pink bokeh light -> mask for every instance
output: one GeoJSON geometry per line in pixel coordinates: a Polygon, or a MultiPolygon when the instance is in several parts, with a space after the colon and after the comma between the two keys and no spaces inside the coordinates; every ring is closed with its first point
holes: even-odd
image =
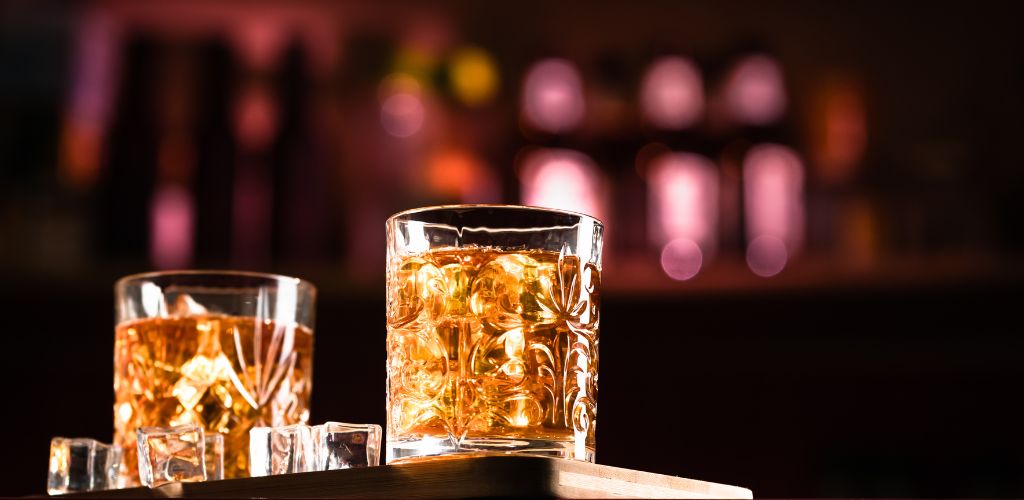
{"type": "Polygon", "coordinates": [[[270,13],[254,12],[237,21],[231,28],[230,34],[241,57],[250,67],[262,70],[267,70],[272,68],[281,55],[287,38],[286,28],[281,21],[275,20],[270,13]]]}
{"type": "Polygon", "coordinates": [[[781,118],[786,109],[787,100],[782,69],[776,60],[764,54],[753,54],[737,62],[725,84],[725,103],[731,120],[742,124],[763,126],[772,124],[781,118]]]}
{"type": "Polygon", "coordinates": [[[120,42],[120,27],[110,15],[101,11],[91,11],[83,17],[76,39],[73,75],[68,106],[68,114],[73,121],[100,127],[105,125],[110,114],[114,95],[117,89],[115,83],[119,76],[120,57],[118,49],[120,42]]]}
{"type": "Polygon", "coordinates": [[[687,238],[677,238],[666,244],[662,249],[660,259],[662,270],[672,279],[679,281],[689,280],[698,274],[703,264],[703,253],[700,246],[694,240],[687,238]]]}
{"type": "Polygon", "coordinates": [[[683,238],[691,240],[700,246],[705,255],[713,255],[717,246],[717,229],[719,194],[719,182],[718,173],[713,163],[705,157],[690,153],[666,153],[654,159],[648,169],[649,213],[648,229],[652,242],[659,247],[672,240],[683,238]]]}
{"type": "Polygon", "coordinates": [[[699,120],[704,110],[704,93],[701,73],[698,67],[689,59],[677,56],[667,56],[653,62],[644,76],[640,93],[640,104],[645,119],[654,126],[670,130],[679,130],[689,127],[699,120]]]}
{"type": "Polygon", "coordinates": [[[382,104],[380,117],[382,126],[388,134],[398,138],[406,138],[415,135],[423,126],[425,119],[425,107],[420,97],[412,93],[400,92],[387,97],[382,104]]]}
{"type": "Polygon", "coordinates": [[[156,269],[178,269],[188,267],[193,257],[193,238],[195,218],[194,202],[190,193],[183,187],[176,185],[165,185],[158,188],[151,202],[150,213],[151,234],[150,243],[150,255],[152,263],[156,269]]]}
{"type": "Polygon", "coordinates": [[[121,42],[121,28],[116,19],[107,12],[98,9],[88,11],[83,16],[75,37],[73,67],[61,147],[61,172],[64,178],[77,187],[89,187],[95,182],[100,169],[105,131],[108,125],[119,78],[120,65],[119,46],[121,42]]]}
{"type": "Polygon", "coordinates": [[[576,151],[560,149],[544,149],[530,152],[521,163],[520,173],[523,205],[569,210],[587,214],[603,220],[606,213],[606,189],[602,175],[590,158],[576,151]]]}
{"type": "Polygon", "coordinates": [[[524,81],[522,99],[522,114],[528,124],[539,130],[551,133],[563,133],[572,131],[580,125],[585,112],[585,107],[581,77],[578,70],[571,62],[561,59],[546,59],[535,64],[528,72],[524,81]]]}
{"type": "Polygon", "coordinates": [[[234,124],[239,143],[250,150],[261,150],[267,148],[273,140],[278,128],[278,110],[273,97],[265,86],[257,83],[251,83],[242,92],[236,100],[234,112],[234,124]]]}
{"type": "Polygon", "coordinates": [[[785,243],[778,238],[768,235],[764,235],[756,238],[748,244],[746,255],[747,263],[752,272],[762,277],[770,277],[776,275],[784,269],[788,260],[788,253],[785,243]]]}
{"type": "Polygon", "coordinates": [[[755,273],[764,276],[774,275],[781,271],[791,256],[799,252],[803,244],[805,215],[804,204],[804,166],[798,154],[789,147],[775,144],[762,144],[751,149],[744,160],[743,171],[747,241],[748,245],[748,264],[755,273]]]}

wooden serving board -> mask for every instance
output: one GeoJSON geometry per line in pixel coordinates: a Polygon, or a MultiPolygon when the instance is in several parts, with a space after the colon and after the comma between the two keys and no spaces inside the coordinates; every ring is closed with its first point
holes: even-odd
{"type": "Polygon", "coordinates": [[[358,469],[349,469],[197,483],[175,483],[153,489],[139,488],[82,493],[66,496],[78,498],[94,497],[203,498],[236,497],[286,498],[291,497],[316,498],[388,497],[419,498],[555,497],[570,498],[618,497],[627,498],[752,498],[752,492],[746,488],[575,461],[534,457],[485,456],[481,457],[441,459],[358,469]]]}

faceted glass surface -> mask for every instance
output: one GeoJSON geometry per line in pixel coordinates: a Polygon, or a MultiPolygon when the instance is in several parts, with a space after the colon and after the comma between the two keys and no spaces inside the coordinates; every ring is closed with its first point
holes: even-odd
{"type": "Polygon", "coordinates": [[[206,480],[205,449],[205,437],[202,427],[194,424],[172,427],[145,427],[137,429],[139,465],[139,473],[142,484],[149,487],[155,487],[172,482],[197,482],[206,480]]]}
{"type": "Polygon", "coordinates": [[[596,433],[602,229],[598,221],[583,215],[523,207],[455,206],[414,210],[393,216],[388,222],[387,313],[388,385],[388,462],[445,454],[527,454],[593,461],[596,433]]]}
{"type": "Polygon", "coordinates": [[[54,437],[51,442],[47,489],[49,494],[54,495],[72,492],[102,490],[116,487],[121,461],[121,448],[115,445],[108,445],[89,438],[74,438],[54,437]]]}

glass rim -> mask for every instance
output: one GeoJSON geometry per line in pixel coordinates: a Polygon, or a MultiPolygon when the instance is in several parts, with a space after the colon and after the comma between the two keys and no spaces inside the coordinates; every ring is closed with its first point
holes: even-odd
{"type": "Polygon", "coordinates": [[[601,220],[594,216],[579,212],[562,209],[526,205],[508,204],[447,204],[443,205],[435,205],[418,207],[401,211],[393,214],[387,218],[387,223],[389,224],[401,217],[420,213],[459,210],[486,209],[513,209],[567,216],[579,217],[581,221],[588,220],[597,226],[603,229],[605,225],[601,220]]]}
{"type": "Polygon", "coordinates": [[[300,287],[308,287],[313,293],[317,291],[316,286],[310,281],[300,278],[281,274],[251,271],[216,269],[184,269],[180,270],[150,271],[125,275],[114,282],[115,289],[120,288],[131,282],[152,278],[179,276],[201,276],[205,275],[213,277],[237,277],[265,279],[276,282],[293,282],[300,287]]]}

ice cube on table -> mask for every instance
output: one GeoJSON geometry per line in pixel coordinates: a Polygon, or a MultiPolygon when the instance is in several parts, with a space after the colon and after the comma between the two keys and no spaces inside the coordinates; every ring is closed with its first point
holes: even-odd
{"type": "Polygon", "coordinates": [[[273,428],[270,434],[271,454],[271,474],[280,474],[298,472],[306,472],[315,470],[316,456],[312,438],[312,430],[310,426],[302,424],[282,426],[273,428]]]}
{"type": "Polygon", "coordinates": [[[205,434],[202,427],[197,425],[183,425],[174,427],[142,427],[137,430],[138,450],[138,467],[141,484],[150,487],[154,487],[173,482],[195,482],[207,480],[205,460],[205,434]]]}
{"type": "Polygon", "coordinates": [[[72,438],[56,437],[51,440],[47,490],[50,495],[55,495],[73,492],[102,490],[116,487],[121,461],[121,450],[119,446],[105,444],[89,438],[72,438]]]}
{"type": "Polygon", "coordinates": [[[250,430],[250,475],[254,477],[270,475],[304,472],[315,470],[316,458],[316,450],[313,444],[313,432],[310,426],[303,424],[293,424],[284,426],[272,427],[255,427],[250,430]]]}
{"type": "Polygon", "coordinates": [[[379,465],[379,457],[380,443],[382,431],[380,426],[372,424],[351,424],[335,422],[327,422],[318,426],[316,431],[318,454],[318,465],[317,470],[329,470],[375,466],[379,465]]]}
{"type": "Polygon", "coordinates": [[[224,434],[218,433],[207,433],[205,436],[205,451],[204,456],[206,476],[206,480],[210,481],[223,479],[224,463],[224,434]]]}
{"type": "Polygon", "coordinates": [[[249,453],[250,477],[261,477],[270,475],[270,458],[271,450],[270,439],[271,427],[252,427],[249,432],[249,453]]]}
{"type": "Polygon", "coordinates": [[[189,316],[204,315],[208,313],[207,309],[201,304],[197,302],[187,293],[180,293],[174,301],[173,307],[170,308],[173,316],[189,316]]]}
{"type": "Polygon", "coordinates": [[[328,422],[322,425],[310,426],[302,424],[274,427],[256,427],[250,430],[250,472],[253,477],[260,476],[372,466],[379,465],[379,456],[381,432],[380,426],[369,424],[350,424],[334,422],[328,422]]]}

